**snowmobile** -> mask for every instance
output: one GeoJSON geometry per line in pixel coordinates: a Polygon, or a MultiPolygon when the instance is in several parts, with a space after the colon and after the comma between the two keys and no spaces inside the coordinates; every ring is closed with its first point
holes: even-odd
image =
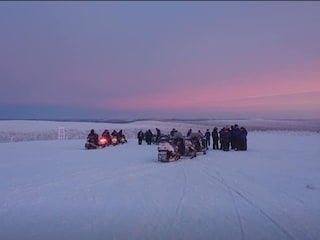
{"type": "Polygon", "coordinates": [[[183,139],[177,139],[171,138],[168,136],[161,136],[159,140],[158,151],[158,161],[163,162],[170,162],[178,160],[183,157],[189,157],[193,158],[196,157],[196,151],[195,147],[192,143],[191,141],[186,141],[183,139]]]}
{"type": "Polygon", "coordinates": [[[85,144],[85,148],[88,149],[96,149],[102,147],[100,148],[105,148],[105,147],[110,145],[111,143],[110,139],[109,139],[105,137],[100,137],[98,141],[98,143],[94,142],[93,140],[87,139],[86,143],[85,144]]]}
{"type": "Polygon", "coordinates": [[[118,140],[117,136],[112,136],[111,140],[111,144],[114,146],[118,144],[118,140]]]}
{"type": "Polygon", "coordinates": [[[200,138],[196,136],[191,136],[187,139],[195,146],[196,152],[200,152],[204,154],[205,155],[207,150],[208,150],[207,142],[205,138],[200,138]]]}
{"type": "Polygon", "coordinates": [[[180,159],[180,153],[179,155],[177,146],[174,146],[170,141],[162,140],[164,141],[160,141],[158,147],[158,161],[163,162],[171,162],[180,159]]]}
{"type": "Polygon", "coordinates": [[[85,144],[85,148],[88,149],[95,149],[99,148],[99,143],[93,142],[92,140],[88,139],[87,140],[85,144]]]}
{"type": "Polygon", "coordinates": [[[100,146],[93,143],[87,141],[85,145],[85,148],[88,149],[96,149],[100,146]]]}
{"type": "Polygon", "coordinates": [[[123,144],[127,142],[127,141],[124,135],[122,135],[119,140],[119,143],[123,144]]]}
{"type": "Polygon", "coordinates": [[[190,156],[192,158],[196,157],[197,152],[195,146],[189,139],[185,139],[185,154],[184,152],[183,156],[190,156]]]}
{"type": "Polygon", "coordinates": [[[105,147],[110,145],[111,143],[111,139],[107,137],[103,136],[99,139],[99,146],[103,147],[101,148],[105,148],[105,147]]]}

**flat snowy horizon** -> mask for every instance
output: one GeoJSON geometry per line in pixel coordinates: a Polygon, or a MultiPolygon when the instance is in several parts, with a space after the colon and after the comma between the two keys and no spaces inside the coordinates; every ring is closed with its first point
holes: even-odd
{"type": "Polygon", "coordinates": [[[199,154],[195,159],[184,159],[169,163],[161,163],[157,161],[157,145],[138,145],[135,133],[139,130],[158,127],[165,132],[171,128],[180,126],[183,132],[190,126],[205,130],[203,125],[153,122],[138,122],[122,124],[90,123],[71,123],[28,121],[0,121],[0,131],[4,133],[6,142],[0,144],[0,240],[87,239],[191,239],[287,240],[318,240],[320,235],[320,173],[319,150],[320,134],[315,131],[248,131],[248,151],[232,151],[226,152],[209,149],[206,155],[199,154]],[[128,139],[128,143],[95,150],[84,150],[86,130],[95,128],[99,132],[104,129],[123,129],[128,139]],[[57,128],[64,126],[69,140],[57,140],[57,128]],[[15,142],[19,135],[23,135],[25,139],[15,142]]]}

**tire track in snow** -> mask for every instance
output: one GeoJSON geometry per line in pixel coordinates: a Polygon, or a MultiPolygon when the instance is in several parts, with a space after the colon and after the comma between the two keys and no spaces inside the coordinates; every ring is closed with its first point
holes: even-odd
{"type": "MultiPolygon", "coordinates": [[[[217,170],[214,170],[218,176],[213,175],[206,170],[207,169],[202,169],[202,173],[203,172],[212,179],[213,179],[221,184],[227,188],[231,195],[234,193],[236,194],[242,199],[246,202],[262,216],[270,222],[284,234],[289,239],[294,240],[298,240],[293,236],[279,223],[275,220],[258,206],[252,201],[248,198],[244,196],[241,192],[227,184],[224,179],[221,175],[217,170]]],[[[242,233],[242,239],[244,239],[244,235],[242,223],[240,226],[242,233]]],[[[239,220],[241,220],[240,216],[238,211],[238,216],[239,220]]],[[[233,196],[232,197],[235,204],[235,200],[233,196]]],[[[203,165],[205,164],[200,163],[203,165]]]]}
{"type": "Polygon", "coordinates": [[[167,231],[173,233],[169,235],[175,236],[175,234],[173,234],[175,231],[175,227],[179,225],[177,224],[180,218],[183,204],[184,204],[186,194],[187,184],[187,178],[184,166],[181,164],[180,163],[180,168],[182,171],[182,176],[183,186],[181,195],[177,202],[175,210],[175,214],[173,217],[173,218],[170,229],[171,230],[167,231]]]}
{"type": "Polygon", "coordinates": [[[236,211],[237,217],[237,218],[241,232],[241,240],[245,240],[245,237],[244,230],[241,217],[238,206],[237,205],[236,201],[233,195],[233,193],[230,188],[227,188],[230,196],[233,202],[233,205],[236,211]]]}
{"type": "Polygon", "coordinates": [[[237,219],[239,226],[241,234],[241,240],[245,240],[245,235],[243,226],[242,221],[242,220],[239,209],[237,205],[236,201],[231,188],[226,184],[223,178],[221,178],[220,174],[217,172],[219,174],[220,178],[217,177],[212,175],[213,174],[208,173],[207,170],[203,169],[201,169],[201,171],[211,178],[213,178],[221,184],[226,188],[230,197],[237,216],[237,219]]]}
{"type": "Polygon", "coordinates": [[[181,164],[181,166],[183,173],[183,189],[179,202],[178,200],[178,205],[177,205],[175,213],[176,213],[176,216],[180,216],[181,210],[182,205],[183,205],[185,199],[187,183],[187,179],[185,169],[181,164]]]}
{"type": "MultiPolygon", "coordinates": [[[[281,230],[287,237],[291,239],[296,240],[297,238],[293,236],[279,223],[268,214],[255,204],[248,198],[243,195],[242,193],[235,189],[231,188],[238,196],[247,202],[247,203],[258,211],[259,211],[259,213],[271,222],[281,230]]],[[[303,232],[305,236],[307,235],[303,230],[303,232]]],[[[310,237],[307,238],[310,239],[310,237]]],[[[304,239],[306,239],[305,237],[304,239]]]]}

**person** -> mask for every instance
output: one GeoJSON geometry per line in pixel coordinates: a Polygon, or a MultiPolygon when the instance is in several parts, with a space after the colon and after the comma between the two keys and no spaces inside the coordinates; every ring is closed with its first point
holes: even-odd
{"type": "Polygon", "coordinates": [[[145,139],[148,145],[151,145],[153,134],[151,130],[149,129],[148,129],[145,134],[145,139]]]}
{"type": "Polygon", "coordinates": [[[174,145],[176,145],[178,149],[178,152],[180,155],[181,156],[185,154],[185,144],[183,136],[180,131],[175,131],[174,135],[171,137],[173,137],[173,141],[174,145]]]}
{"type": "Polygon", "coordinates": [[[142,143],[143,137],[144,139],[144,134],[142,130],[140,130],[137,135],[138,140],[138,144],[141,145],[142,143]]]}
{"type": "Polygon", "coordinates": [[[198,134],[199,134],[201,138],[204,138],[204,136],[202,132],[200,131],[202,130],[198,130],[198,134]]]}
{"type": "Polygon", "coordinates": [[[247,150],[247,136],[248,132],[247,132],[246,128],[242,127],[240,129],[240,150],[245,151],[247,150]]]}
{"type": "Polygon", "coordinates": [[[199,140],[201,144],[201,148],[204,149],[204,147],[207,151],[208,149],[208,147],[206,139],[204,135],[201,131],[202,130],[198,130],[198,135],[199,133],[200,139],[199,140]]]}
{"type": "Polygon", "coordinates": [[[209,135],[211,135],[209,129],[207,129],[207,131],[205,133],[205,137],[207,145],[208,146],[210,146],[210,140],[211,136],[209,135]]]}
{"type": "Polygon", "coordinates": [[[173,128],[170,133],[170,136],[173,137],[175,133],[176,132],[178,131],[174,128],[173,128]]]}
{"type": "Polygon", "coordinates": [[[234,148],[235,150],[235,140],[234,131],[234,127],[235,126],[231,125],[230,130],[230,137],[229,138],[232,151],[234,148]]]}
{"type": "Polygon", "coordinates": [[[219,136],[220,148],[218,149],[222,150],[222,138],[221,138],[223,130],[225,129],[223,128],[221,128],[219,132],[219,136]]]}
{"type": "Polygon", "coordinates": [[[156,128],[156,134],[157,132],[156,137],[156,143],[158,144],[161,134],[161,132],[159,128],[156,128]]]}
{"type": "Polygon", "coordinates": [[[236,151],[240,149],[240,145],[241,131],[238,125],[236,123],[233,128],[232,136],[233,138],[233,149],[236,150],[236,151]]]}
{"type": "Polygon", "coordinates": [[[192,129],[190,128],[187,133],[187,137],[190,137],[191,132],[192,134],[192,129]]]}
{"type": "Polygon", "coordinates": [[[223,128],[221,134],[220,133],[221,143],[221,149],[224,151],[229,151],[230,145],[230,129],[228,127],[224,127],[226,128],[223,128]]]}
{"type": "Polygon", "coordinates": [[[94,129],[91,129],[91,130],[87,137],[87,142],[89,143],[88,148],[97,148],[99,145],[99,135],[96,133],[95,133],[94,129]]]}
{"type": "Polygon", "coordinates": [[[218,131],[217,127],[215,127],[212,132],[213,148],[214,149],[219,149],[219,138],[218,131]]]}
{"type": "Polygon", "coordinates": [[[111,142],[111,137],[109,132],[107,129],[103,131],[105,132],[102,133],[102,137],[106,139],[106,142],[108,146],[111,142]]]}
{"type": "Polygon", "coordinates": [[[115,128],[111,134],[112,137],[117,137],[118,135],[117,130],[116,132],[115,128]]]}
{"type": "Polygon", "coordinates": [[[110,134],[108,130],[109,129],[105,129],[103,133],[102,132],[102,137],[106,137],[109,136],[110,138],[110,134]]]}
{"type": "Polygon", "coordinates": [[[122,129],[117,133],[117,137],[119,141],[120,139],[123,135],[123,130],[122,129]]]}
{"type": "Polygon", "coordinates": [[[202,141],[203,135],[202,135],[198,132],[192,132],[189,137],[190,137],[191,142],[194,144],[195,148],[198,152],[201,151],[202,147],[201,143],[202,141]]]}
{"type": "Polygon", "coordinates": [[[118,132],[117,140],[118,138],[118,142],[122,143],[126,143],[127,141],[122,129],[118,132]]]}

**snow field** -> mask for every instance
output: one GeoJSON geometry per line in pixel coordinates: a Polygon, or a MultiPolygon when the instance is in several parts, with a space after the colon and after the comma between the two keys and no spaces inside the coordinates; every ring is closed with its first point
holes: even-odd
{"type": "MultiPolygon", "coordinates": [[[[206,155],[199,154],[195,159],[184,159],[169,163],[161,163],[157,161],[157,145],[139,145],[134,137],[129,138],[126,144],[94,150],[84,150],[85,139],[19,142],[5,143],[0,144],[0,240],[29,239],[206,239],[295,239],[318,240],[320,235],[320,180],[319,145],[320,135],[316,133],[269,131],[271,132],[248,132],[248,151],[232,151],[226,152],[210,149],[206,155]]],[[[138,127],[128,124],[125,129],[133,129],[138,127]]]]}

